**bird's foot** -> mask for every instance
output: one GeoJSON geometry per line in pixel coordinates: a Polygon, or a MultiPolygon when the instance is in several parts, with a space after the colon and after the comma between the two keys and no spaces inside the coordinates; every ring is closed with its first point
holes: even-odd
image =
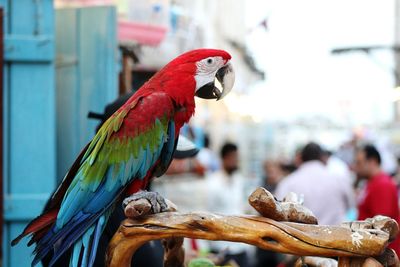
{"type": "Polygon", "coordinates": [[[127,217],[140,217],[152,213],[154,214],[167,211],[171,211],[171,207],[167,203],[166,199],[162,197],[159,193],[155,192],[145,191],[140,191],[124,199],[122,205],[124,210],[127,217]]]}

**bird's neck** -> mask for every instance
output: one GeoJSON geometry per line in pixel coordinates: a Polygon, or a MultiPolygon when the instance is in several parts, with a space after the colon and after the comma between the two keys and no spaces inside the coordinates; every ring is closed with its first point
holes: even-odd
{"type": "Polygon", "coordinates": [[[176,107],[176,111],[174,116],[174,120],[178,130],[186,123],[187,123],[194,114],[195,110],[195,105],[194,101],[191,103],[187,103],[183,106],[178,106],[176,107]]]}

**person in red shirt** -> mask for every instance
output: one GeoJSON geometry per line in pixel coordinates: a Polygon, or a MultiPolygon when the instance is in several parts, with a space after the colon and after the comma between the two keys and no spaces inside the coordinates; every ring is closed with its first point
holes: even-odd
{"type": "MultiPolygon", "coordinates": [[[[390,217],[394,219],[399,223],[400,219],[400,213],[399,208],[397,187],[392,178],[383,172],[380,165],[381,163],[381,158],[377,149],[372,145],[366,145],[356,151],[354,169],[359,179],[366,179],[366,184],[359,196],[358,201],[358,220],[364,220],[378,215],[382,215],[390,217]]],[[[395,250],[398,256],[400,253],[400,238],[398,237],[395,241],[391,243],[389,247],[395,250]]]]}

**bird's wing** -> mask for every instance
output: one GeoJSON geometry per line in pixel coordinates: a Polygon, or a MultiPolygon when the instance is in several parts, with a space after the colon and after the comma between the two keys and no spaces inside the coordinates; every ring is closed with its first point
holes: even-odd
{"type": "Polygon", "coordinates": [[[120,189],[125,187],[132,179],[143,179],[156,162],[160,160],[169,164],[175,144],[175,127],[173,119],[174,109],[173,103],[169,96],[163,93],[157,92],[129,101],[107,120],[93,139],[82,159],[80,167],[66,192],[57,217],[57,227],[61,228],[71,219],[73,215],[80,211],[95,213],[102,209],[113,200],[120,189]]]}

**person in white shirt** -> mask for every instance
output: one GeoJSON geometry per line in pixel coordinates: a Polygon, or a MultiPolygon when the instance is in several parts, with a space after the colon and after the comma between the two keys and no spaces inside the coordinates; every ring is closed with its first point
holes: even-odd
{"type": "Polygon", "coordinates": [[[338,175],[339,176],[346,177],[350,183],[352,178],[351,175],[352,175],[350,170],[347,164],[342,160],[332,153],[331,151],[325,150],[323,153],[323,161],[328,169],[330,171],[334,174],[338,175]]]}
{"type": "Polygon", "coordinates": [[[311,142],[305,146],[301,152],[301,157],[302,163],[297,170],[285,178],[279,183],[275,192],[276,197],[281,200],[290,192],[294,192],[304,197],[304,205],[312,211],[318,220],[319,224],[324,225],[336,225],[346,220],[346,214],[354,202],[351,187],[344,177],[338,176],[329,171],[327,167],[323,164],[322,159],[323,152],[321,148],[318,144],[311,142]]]}
{"type": "MultiPolygon", "coordinates": [[[[244,178],[237,172],[239,163],[238,147],[232,143],[226,143],[221,150],[221,157],[222,169],[213,173],[207,177],[208,199],[208,211],[216,213],[230,215],[240,215],[244,213],[244,207],[246,203],[246,198],[244,192],[244,178]]],[[[215,253],[223,252],[225,255],[225,259],[222,265],[226,264],[230,260],[234,260],[240,267],[247,267],[249,262],[247,253],[248,245],[242,243],[238,243],[221,241],[214,241],[210,243],[211,251],[215,253]]]]}

